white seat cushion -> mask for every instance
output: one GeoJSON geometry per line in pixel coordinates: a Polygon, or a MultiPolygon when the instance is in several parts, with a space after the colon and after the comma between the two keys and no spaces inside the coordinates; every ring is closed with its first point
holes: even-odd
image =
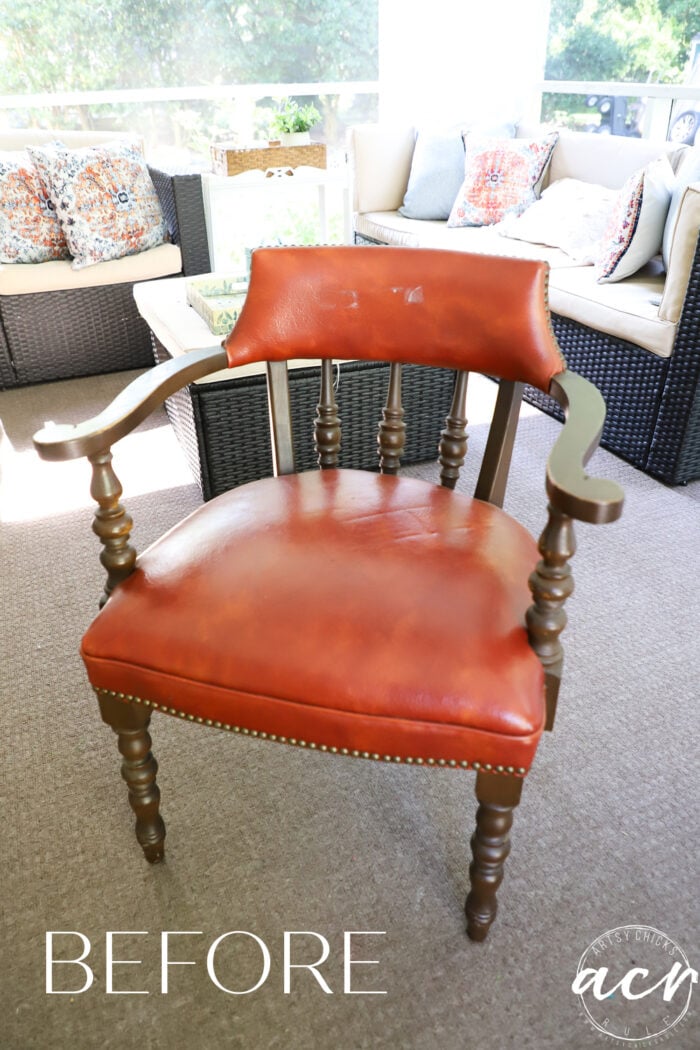
{"type": "Polygon", "coordinates": [[[163,244],[134,255],[104,262],[79,270],[72,269],[71,260],[52,261],[35,264],[0,265],[0,295],[16,295],[142,281],[178,274],[183,270],[180,248],[173,244],[163,244]]]}

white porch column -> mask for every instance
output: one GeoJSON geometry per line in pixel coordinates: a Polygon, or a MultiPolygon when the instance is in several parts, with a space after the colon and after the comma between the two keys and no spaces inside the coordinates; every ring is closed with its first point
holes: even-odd
{"type": "Polygon", "coordinates": [[[550,0],[501,0],[497,3],[469,0],[379,0],[379,39],[380,119],[436,127],[468,119],[539,119],[539,95],[535,95],[535,83],[543,79],[550,0]]]}

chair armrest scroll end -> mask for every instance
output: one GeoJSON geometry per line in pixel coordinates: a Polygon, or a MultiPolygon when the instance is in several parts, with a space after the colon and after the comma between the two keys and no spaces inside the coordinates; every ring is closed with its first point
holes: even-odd
{"type": "Polygon", "coordinates": [[[614,481],[588,476],[583,469],[598,445],[605,417],[605,402],[595,386],[576,373],[564,371],[552,379],[549,392],[558,402],[565,412],[565,424],[548,459],[546,487],[550,500],[557,509],[575,519],[595,524],[610,523],[621,516],[624,499],[623,490],[614,481]]]}

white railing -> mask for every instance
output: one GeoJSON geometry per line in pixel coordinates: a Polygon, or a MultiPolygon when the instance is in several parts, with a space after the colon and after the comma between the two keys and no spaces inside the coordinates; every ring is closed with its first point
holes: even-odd
{"type": "Polygon", "coordinates": [[[646,137],[663,139],[667,137],[674,112],[674,103],[681,100],[688,102],[691,108],[700,110],[700,86],[685,84],[662,84],[645,82],[569,81],[556,81],[546,80],[537,84],[537,91],[542,94],[610,95],[645,99],[647,105],[644,123],[644,132],[646,137]]]}
{"type": "Polygon", "coordinates": [[[238,84],[137,89],[115,89],[92,91],[49,92],[0,96],[0,109],[27,109],[53,107],[66,107],[141,102],[139,103],[180,101],[245,99],[251,101],[273,97],[349,94],[377,94],[380,88],[377,81],[348,81],[344,82],[319,82],[238,84]]]}

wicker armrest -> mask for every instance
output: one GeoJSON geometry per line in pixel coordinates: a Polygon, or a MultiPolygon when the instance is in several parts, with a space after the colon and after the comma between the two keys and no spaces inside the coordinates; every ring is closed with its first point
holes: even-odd
{"type": "Polygon", "coordinates": [[[200,174],[187,174],[169,173],[149,166],[149,172],[161,204],[171,238],[181,249],[184,275],[190,275],[209,272],[211,268],[202,195],[201,178],[200,174]]]}
{"type": "Polygon", "coordinates": [[[169,396],[184,386],[204,376],[227,366],[227,356],[224,350],[218,347],[193,350],[186,355],[165,361],[136,378],[96,417],[76,425],[50,425],[37,432],[32,439],[40,457],[46,460],[59,461],[89,456],[106,450],[132,430],[169,396]]]}
{"type": "Polygon", "coordinates": [[[549,457],[547,467],[547,491],[554,507],[573,518],[592,523],[603,523],[616,520],[621,515],[624,496],[618,484],[606,479],[589,477],[583,469],[598,445],[605,418],[605,402],[595,386],[574,372],[566,371],[552,378],[549,394],[558,401],[565,413],[566,418],[564,426],[549,457]]]}

